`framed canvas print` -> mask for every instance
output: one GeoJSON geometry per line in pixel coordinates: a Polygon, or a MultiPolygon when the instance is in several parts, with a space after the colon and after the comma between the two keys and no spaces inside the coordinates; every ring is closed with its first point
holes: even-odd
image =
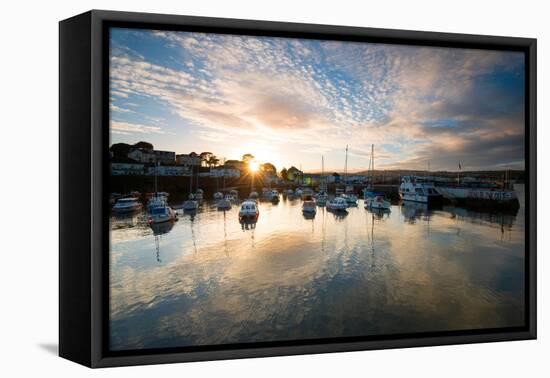
{"type": "Polygon", "coordinates": [[[390,30],[103,11],[92,11],[60,22],[60,356],[91,367],[144,364],[527,339],[536,338],[536,43],[535,39],[390,30]]]}

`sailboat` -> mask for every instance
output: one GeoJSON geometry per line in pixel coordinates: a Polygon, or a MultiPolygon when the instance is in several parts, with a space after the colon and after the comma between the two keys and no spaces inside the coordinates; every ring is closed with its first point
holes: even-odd
{"type": "Polygon", "coordinates": [[[151,197],[147,205],[148,215],[147,219],[149,224],[155,224],[177,220],[177,213],[173,209],[168,206],[167,201],[167,193],[162,192],[158,192],[157,176],[158,164],[155,168],[155,191],[151,197]]]}
{"type": "Polygon", "coordinates": [[[371,158],[369,164],[369,182],[368,187],[364,189],[363,193],[364,197],[364,204],[365,208],[369,209],[386,210],[390,210],[391,206],[391,203],[385,199],[384,193],[374,192],[373,189],[374,163],[374,143],[371,146],[371,158]]]}
{"type": "Polygon", "coordinates": [[[350,206],[357,206],[357,198],[355,194],[353,192],[353,186],[349,185],[347,185],[347,173],[348,151],[348,145],[346,145],[345,166],[344,171],[344,175],[345,193],[340,196],[345,199],[349,207],[350,206]]]}
{"type": "MultiPolygon", "coordinates": [[[[229,198],[223,198],[223,193],[219,192],[218,193],[222,195],[220,196],[222,197],[218,198],[217,207],[218,210],[227,210],[231,209],[231,202],[229,198]]],[[[224,162],[223,183],[223,190],[225,193],[226,188],[225,173],[225,160],[224,162]]],[[[216,194],[215,197],[216,199],[216,194]]]]}
{"type": "Polygon", "coordinates": [[[191,173],[189,181],[189,200],[185,201],[183,204],[183,210],[186,211],[193,211],[197,209],[198,207],[198,201],[195,200],[195,197],[192,192],[193,174],[194,171],[192,167],[191,169],[191,173]]]}
{"type": "Polygon", "coordinates": [[[316,201],[317,205],[321,206],[325,205],[328,199],[328,197],[325,179],[324,174],[324,156],[322,156],[322,170],[321,177],[320,181],[321,181],[320,189],[316,196],[316,201]]]}

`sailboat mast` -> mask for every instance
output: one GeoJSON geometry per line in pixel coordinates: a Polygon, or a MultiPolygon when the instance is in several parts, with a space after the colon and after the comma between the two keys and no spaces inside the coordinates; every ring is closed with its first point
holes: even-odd
{"type": "Polygon", "coordinates": [[[371,181],[373,187],[374,185],[374,144],[371,144],[371,160],[372,166],[371,181]]]}
{"type": "Polygon", "coordinates": [[[344,183],[346,183],[347,177],[347,169],[348,153],[348,145],[346,145],[345,160],[344,178],[344,183]]]}

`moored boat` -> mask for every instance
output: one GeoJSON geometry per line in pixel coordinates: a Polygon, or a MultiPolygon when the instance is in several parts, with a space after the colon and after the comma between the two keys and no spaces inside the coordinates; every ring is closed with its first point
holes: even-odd
{"type": "Polygon", "coordinates": [[[184,211],[193,211],[198,209],[198,201],[196,201],[191,199],[184,202],[182,207],[184,211]]]}
{"type": "Polygon", "coordinates": [[[136,212],[142,210],[143,206],[136,197],[128,197],[126,198],[122,198],[118,199],[112,209],[115,213],[119,214],[123,214],[136,212]]]}
{"type": "Polygon", "coordinates": [[[317,209],[315,201],[311,200],[306,200],[305,202],[304,200],[302,207],[302,211],[303,213],[314,214],[316,213],[317,209]]]}
{"type": "Polygon", "coordinates": [[[222,192],[218,192],[214,193],[213,197],[215,200],[219,200],[224,198],[224,196],[222,192]]]}
{"type": "Polygon", "coordinates": [[[227,210],[231,209],[231,202],[230,200],[226,198],[221,198],[217,203],[217,209],[220,210],[227,210]]]}
{"type": "Polygon", "coordinates": [[[390,210],[391,208],[391,203],[385,199],[384,195],[381,193],[375,193],[375,194],[368,196],[366,196],[364,205],[365,207],[366,208],[384,210],[390,210]]]}
{"type": "Polygon", "coordinates": [[[239,212],[239,219],[241,220],[246,219],[251,220],[255,220],[259,217],[259,212],[257,204],[255,201],[247,200],[242,203],[239,212]]]}
{"type": "Polygon", "coordinates": [[[335,197],[327,202],[326,206],[328,210],[337,211],[347,211],[348,205],[347,200],[346,202],[345,198],[339,197],[335,197]]]}
{"type": "Polygon", "coordinates": [[[429,204],[439,203],[443,200],[443,196],[436,190],[432,182],[425,181],[421,178],[412,176],[403,176],[401,180],[401,184],[399,188],[399,194],[402,200],[407,201],[429,204]]]}
{"type": "Polygon", "coordinates": [[[445,198],[452,201],[469,205],[480,207],[490,207],[515,209],[519,208],[519,201],[516,193],[513,188],[500,187],[495,184],[476,182],[470,182],[459,184],[436,184],[435,190],[445,198]]]}

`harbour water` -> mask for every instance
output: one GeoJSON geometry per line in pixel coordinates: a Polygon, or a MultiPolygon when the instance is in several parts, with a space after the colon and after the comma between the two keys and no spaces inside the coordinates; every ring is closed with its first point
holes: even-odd
{"type": "Polygon", "coordinates": [[[390,213],[374,213],[364,208],[362,200],[343,217],[319,207],[314,218],[308,219],[302,215],[300,199],[282,198],[278,204],[259,202],[260,215],[256,224],[239,224],[237,206],[226,212],[217,211],[214,202],[205,201],[196,215],[180,213],[179,222],[151,228],[140,214],[130,218],[111,218],[110,280],[110,345],[112,350],[124,350],[370,335],[384,335],[417,332],[463,330],[520,326],[524,324],[524,191],[522,185],[516,185],[521,206],[517,214],[482,213],[452,206],[433,209],[415,203],[393,204],[390,213]]]}

